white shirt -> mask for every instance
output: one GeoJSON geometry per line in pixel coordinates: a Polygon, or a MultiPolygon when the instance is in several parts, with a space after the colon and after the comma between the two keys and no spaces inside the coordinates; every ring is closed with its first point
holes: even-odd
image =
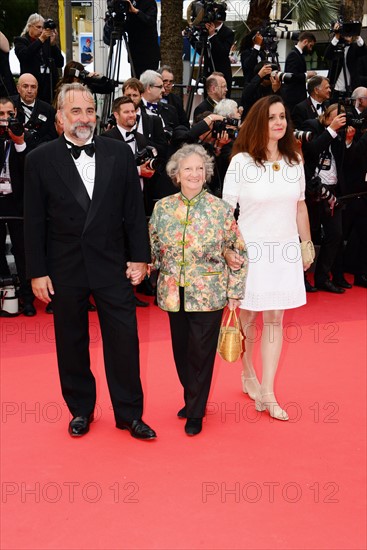
{"type": "MultiPolygon", "coordinates": [[[[76,159],[71,155],[74,162],[81,178],[89,196],[92,200],[95,178],[95,154],[91,157],[87,155],[85,151],[81,151],[81,153],[78,159],[76,159]]],[[[66,139],[77,146],[79,145],[69,137],[65,136],[65,140],[66,139]]],[[[92,138],[91,138],[84,144],[88,144],[92,142],[92,138]]]]}

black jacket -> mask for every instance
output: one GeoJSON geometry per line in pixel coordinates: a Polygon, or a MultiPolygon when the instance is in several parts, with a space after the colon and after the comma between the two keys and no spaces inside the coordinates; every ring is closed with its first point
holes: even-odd
{"type": "MultiPolygon", "coordinates": [[[[346,57],[346,65],[350,74],[350,87],[352,92],[358,85],[358,72],[357,68],[359,59],[367,54],[367,49],[366,45],[360,46],[354,42],[348,47],[348,51],[346,57]]],[[[334,87],[342,70],[343,65],[344,53],[342,57],[337,52],[339,44],[335,46],[331,43],[329,43],[325,51],[324,56],[328,61],[330,67],[328,75],[331,86],[334,87]]]]}
{"type": "Polygon", "coordinates": [[[292,110],[294,106],[307,98],[306,87],[306,76],[307,68],[305,59],[303,54],[300,53],[298,49],[295,46],[288,55],[285,62],[284,72],[291,73],[293,74],[291,82],[283,85],[283,96],[288,107],[292,110]]]}
{"type": "Polygon", "coordinates": [[[12,97],[13,100],[17,109],[17,118],[25,127],[25,140],[27,144],[27,153],[42,143],[56,139],[58,136],[55,127],[55,117],[56,111],[50,104],[36,98],[31,116],[26,124],[25,121],[25,116],[20,96],[17,95],[12,97]]]}

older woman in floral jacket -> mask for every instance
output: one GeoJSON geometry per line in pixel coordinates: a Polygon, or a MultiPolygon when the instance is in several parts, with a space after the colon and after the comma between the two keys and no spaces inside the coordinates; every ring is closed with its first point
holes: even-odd
{"type": "Polygon", "coordinates": [[[188,435],[196,435],[201,431],[203,418],[209,393],[223,308],[227,305],[232,310],[238,306],[244,290],[247,271],[247,255],[244,242],[240,234],[231,208],[220,199],[208,193],[204,183],[209,181],[213,172],[213,162],[202,146],[194,144],[184,146],[173,155],[167,165],[167,172],[180,189],[179,193],[165,198],[157,202],[150,221],[151,248],[154,265],[159,271],[157,294],[158,305],[169,314],[174,359],[180,381],[184,389],[185,406],[178,413],[179,418],[187,418],[185,430],[188,435]],[[238,259],[242,259],[242,266],[236,271],[230,269],[225,260],[226,250],[235,250],[238,259]]]}

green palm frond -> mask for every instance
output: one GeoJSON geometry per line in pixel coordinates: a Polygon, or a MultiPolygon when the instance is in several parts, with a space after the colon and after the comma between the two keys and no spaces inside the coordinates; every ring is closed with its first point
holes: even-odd
{"type": "Polygon", "coordinates": [[[329,28],[331,22],[336,20],[339,12],[340,2],[335,0],[301,0],[298,2],[292,2],[295,7],[289,16],[293,19],[297,21],[300,29],[312,28],[325,29],[329,28]]]}

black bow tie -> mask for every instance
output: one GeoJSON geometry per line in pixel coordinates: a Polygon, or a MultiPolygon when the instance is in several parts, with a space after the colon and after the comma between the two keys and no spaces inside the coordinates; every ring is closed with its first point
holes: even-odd
{"type": "Polygon", "coordinates": [[[22,107],[27,109],[29,110],[33,110],[34,105],[28,105],[23,102],[21,102],[22,107]]]}
{"type": "Polygon", "coordinates": [[[157,113],[158,111],[158,105],[157,103],[153,103],[147,102],[147,108],[154,113],[157,113]]]}
{"type": "Polygon", "coordinates": [[[133,136],[135,137],[135,134],[136,130],[131,130],[133,131],[127,131],[126,133],[126,137],[133,136]]]}
{"type": "Polygon", "coordinates": [[[324,109],[323,105],[322,103],[318,103],[317,105],[316,103],[316,109],[319,110],[323,111],[324,109]]]}
{"type": "Polygon", "coordinates": [[[95,146],[94,142],[89,143],[82,146],[78,146],[66,140],[65,140],[68,145],[70,146],[69,149],[74,159],[78,159],[79,158],[82,151],[84,150],[87,155],[91,157],[93,157],[93,156],[95,152],[95,146]]]}

